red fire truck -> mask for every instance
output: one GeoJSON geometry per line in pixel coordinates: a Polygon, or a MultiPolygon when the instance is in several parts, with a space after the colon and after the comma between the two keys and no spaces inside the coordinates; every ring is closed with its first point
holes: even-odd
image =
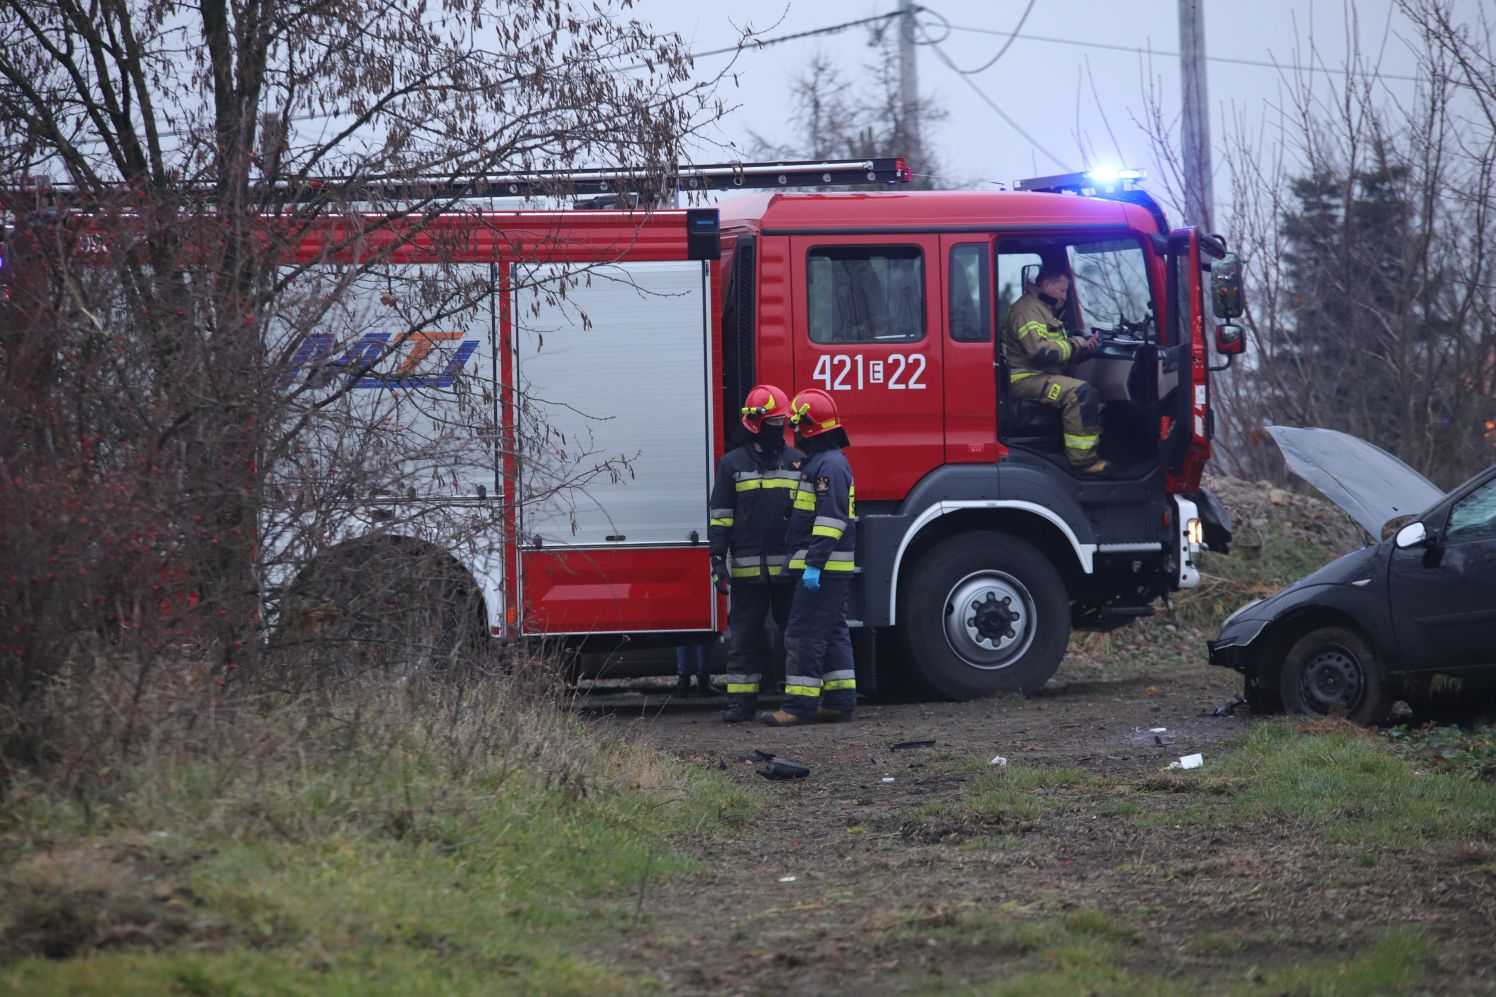
{"type": "Polygon", "coordinates": [[[858,570],[851,613],[860,670],[884,654],[953,699],[1041,687],[1060,664],[1072,629],[1106,631],[1151,613],[1154,602],[1198,582],[1197,552],[1229,544],[1229,519],[1199,483],[1212,446],[1211,356],[1241,352],[1239,329],[1213,321],[1241,314],[1239,275],[1219,236],[1169,225],[1155,201],[1124,178],[1070,175],[1021,182],[1011,191],[793,193],[773,188],[907,180],[903,160],[738,166],[695,174],[695,186],[760,188],[696,210],[457,211],[426,226],[367,279],[344,289],[347,334],[297,332],[284,387],[306,391],[346,375],[349,403],[404,435],[447,439],[438,470],[406,453],[413,489],[398,502],[478,511],[493,524],[481,542],[453,549],[435,517],[391,515],[389,498],[373,499],[329,537],[334,551],[391,550],[368,537],[450,554],[497,638],[561,638],[582,652],[688,643],[721,631],[730,605],[713,590],[706,541],[711,470],[730,442],[744,394],[757,382],[830,391],[849,431],[858,495],[858,570]],[[1076,369],[1104,398],[1102,452],[1114,471],[1103,478],[1077,477],[1066,463],[1057,411],[1010,399],[1001,332],[1006,310],[1045,264],[1073,277],[1064,319],[1076,334],[1099,334],[1104,346],[1076,369]],[[430,266],[438,242],[448,271],[465,269],[492,290],[437,331],[401,332],[390,289],[430,266]],[[452,425],[467,439],[452,450],[452,425]]]}

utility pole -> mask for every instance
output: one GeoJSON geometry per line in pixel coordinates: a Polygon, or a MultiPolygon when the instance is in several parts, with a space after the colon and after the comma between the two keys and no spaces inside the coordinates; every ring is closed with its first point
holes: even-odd
{"type": "MultiPolygon", "coordinates": [[[[913,157],[922,157],[923,149],[920,139],[918,86],[917,77],[915,33],[915,18],[916,8],[913,0],[900,0],[899,11],[900,120],[898,154],[913,157]]],[[[916,169],[922,168],[925,164],[915,162],[916,169]]]]}
{"type": "Polygon", "coordinates": [[[1179,0],[1181,71],[1183,109],[1182,120],[1182,157],[1186,224],[1198,226],[1206,231],[1212,231],[1213,196],[1211,151],[1205,58],[1205,45],[1203,15],[1204,0],[1179,0]]]}

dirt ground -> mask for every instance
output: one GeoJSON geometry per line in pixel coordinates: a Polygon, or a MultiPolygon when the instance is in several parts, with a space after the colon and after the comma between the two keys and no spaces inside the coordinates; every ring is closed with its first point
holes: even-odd
{"type": "Polygon", "coordinates": [[[763,813],[739,831],[698,844],[707,873],[653,883],[638,904],[642,920],[630,951],[608,954],[656,975],[677,993],[892,993],[964,988],[1002,980],[1035,952],[1001,930],[1004,924],[1058,925],[1079,913],[1115,927],[1124,972],[1165,977],[1183,989],[1251,986],[1259,967],[1356,957],[1396,924],[1413,924],[1457,947],[1437,950],[1423,979],[1436,992],[1496,991],[1496,955],[1488,944],[1496,921],[1496,861],[1479,845],[1459,854],[1387,856],[1359,865],[1322,836],[1266,819],[1243,820],[1200,796],[1231,791],[1205,781],[1169,779],[1168,762],[1198,751],[1207,763],[1259,719],[1209,714],[1237,697],[1235,673],[1189,664],[1095,667],[1066,663],[1042,694],[969,702],[864,703],[854,723],[783,730],[720,723],[721,700],[672,700],[664,683],[647,692],[596,688],[577,702],[589,722],[645,740],[694,764],[723,769],[735,783],[767,800],[763,813]],[[991,780],[995,755],[1007,757],[1007,774],[1038,768],[1080,770],[1086,777],[1031,790],[1039,806],[1017,814],[966,805],[973,780],[991,780]],[[812,769],[803,781],[768,781],[755,773],[755,749],[800,761],[812,769]],[[896,748],[901,742],[929,740],[933,746],[896,748]]]}

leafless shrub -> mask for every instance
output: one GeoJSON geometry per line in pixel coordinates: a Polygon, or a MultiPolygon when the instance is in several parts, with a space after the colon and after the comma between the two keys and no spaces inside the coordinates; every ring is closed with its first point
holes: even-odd
{"type": "MultiPolygon", "coordinates": [[[[1420,60],[1419,81],[1401,95],[1381,75],[1378,55],[1353,46],[1343,66],[1323,66],[1310,39],[1308,69],[1283,70],[1279,99],[1264,116],[1241,108],[1227,126],[1222,166],[1230,178],[1225,227],[1247,268],[1249,357],[1215,381],[1219,453],[1230,473],[1252,478],[1280,478],[1281,463],[1260,427],[1273,423],[1332,427],[1373,441],[1447,486],[1491,462],[1496,436],[1496,288],[1491,250],[1496,134],[1490,21],[1477,4],[1473,21],[1462,21],[1448,0],[1406,0],[1388,43],[1408,45],[1420,60]]],[[[1171,123],[1153,98],[1146,121],[1159,162],[1175,167],[1165,186],[1177,194],[1181,186],[1171,123]]],[[[1356,38],[1353,9],[1346,35],[1356,38]]]]}
{"type": "MultiPolygon", "coordinates": [[[[68,0],[18,0],[9,4],[0,69],[0,148],[0,219],[8,228],[0,356],[0,694],[17,718],[40,718],[60,668],[78,682],[95,662],[140,684],[179,664],[230,685],[259,667],[265,626],[284,609],[261,586],[268,577],[303,601],[302,654],[311,628],[330,624],[318,600],[346,581],[358,583],[340,624],[357,657],[401,641],[415,660],[458,654],[474,634],[470,591],[456,594],[447,564],[424,554],[379,593],[375,578],[338,579],[335,564],[293,586],[303,568],[366,523],[370,502],[393,509],[382,533],[441,538],[445,551],[488,544],[494,511],[432,499],[471,492],[479,464],[491,470],[502,445],[492,421],[496,387],[455,381],[437,410],[433,386],[405,382],[376,401],[358,385],[370,376],[406,378],[405,358],[451,356],[451,329],[492,307],[494,272],[458,260],[481,241],[497,258],[523,255],[507,232],[443,221],[470,208],[461,184],[488,175],[617,162],[660,174],[679,159],[681,138],[720,113],[708,87],[691,83],[678,37],[657,35],[613,6],[509,0],[433,10],[424,3],[189,4],[149,0],[100,7],[68,0]],[[378,610],[411,610],[393,624],[378,610]],[[384,338],[368,338],[375,310],[384,338]]],[[[617,455],[592,459],[575,440],[563,455],[581,470],[553,479],[565,488],[617,455]]],[[[534,285],[535,294],[561,296],[575,273],[534,285]]],[[[529,248],[559,233],[528,233],[529,248]]]]}

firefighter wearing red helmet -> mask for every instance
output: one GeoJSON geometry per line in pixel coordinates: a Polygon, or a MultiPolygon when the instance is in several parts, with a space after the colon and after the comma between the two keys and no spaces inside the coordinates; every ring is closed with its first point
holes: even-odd
{"type": "Polygon", "coordinates": [[[772,726],[788,726],[814,722],[838,722],[852,719],[856,698],[855,667],[845,612],[855,567],[855,490],[850,465],[842,450],[850,443],[839,419],[833,397],[820,389],[805,389],[791,403],[791,422],[795,427],[797,444],[808,453],[795,492],[788,534],[789,570],[800,574],[786,632],[786,698],[781,710],[763,713],[760,722],[772,726]]]}
{"type": "Polygon", "coordinates": [[[710,501],[709,544],[713,574],[719,592],[730,593],[727,675],[728,706],[722,718],[727,722],[741,722],[753,719],[761,680],[773,652],[764,627],[770,614],[782,631],[787,628],[795,581],[787,573],[786,525],[805,454],[786,445],[785,435],[790,414],[789,397],[774,385],[757,385],[748,392],[741,410],[741,423],[748,436],[718,462],[710,501]]]}

